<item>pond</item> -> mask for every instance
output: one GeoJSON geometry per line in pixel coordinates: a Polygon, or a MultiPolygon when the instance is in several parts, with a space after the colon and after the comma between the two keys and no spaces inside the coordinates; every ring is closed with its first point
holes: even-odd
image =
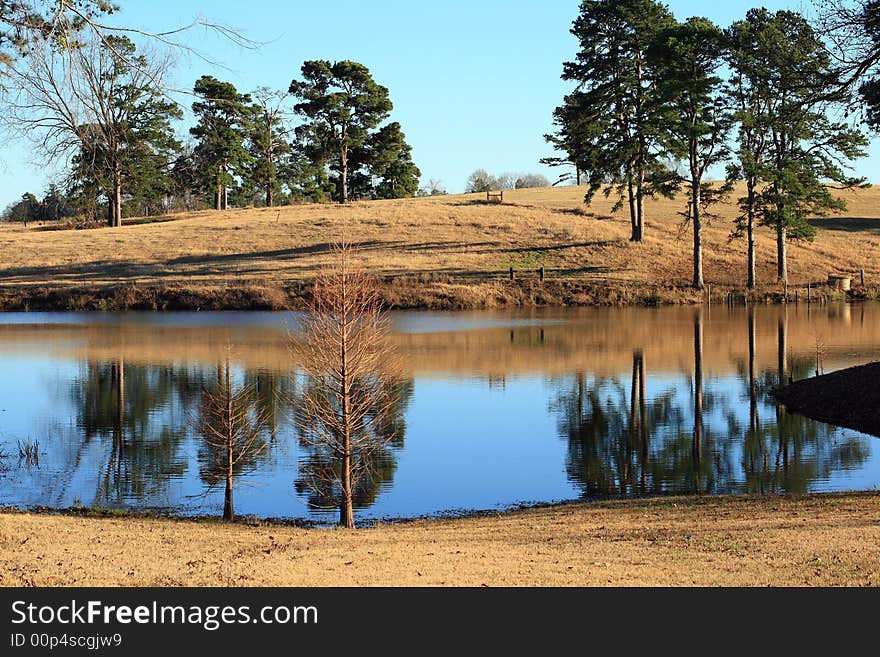
{"type": "MultiPolygon", "coordinates": [[[[400,430],[392,443],[377,455],[372,477],[356,489],[356,518],[391,518],[507,508],[522,503],[672,494],[725,494],[863,490],[880,486],[880,439],[788,414],[768,394],[778,383],[877,359],[880,350],[880,304],[800,306],[535,310],[522,312],[394,313],[394,337],[406,368],[396,420],[400,430]]],[[[223,506],[222,484],[207,466],[205,442],[196,429],[201,391],[215,380],[228,351],[233,380],[252,384],[257,393],[266,448],[241,467],[234,500],[238,514],[335,522],[337,513],[327,495],[302,470],[311,453],[302,440],[290,407],[298,383],[289,343],[297,328],[297,316],[283,313],[76,314],[72,313],[17,313],[0,315],[0,505],[23,508],[85,506],[162,510],[183,514],[221,514],[223,506]]]]}

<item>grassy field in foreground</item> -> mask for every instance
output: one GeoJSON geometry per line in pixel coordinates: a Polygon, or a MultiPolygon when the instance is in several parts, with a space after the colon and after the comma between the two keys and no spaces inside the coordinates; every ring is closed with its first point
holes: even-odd
{"type": "Polygon", "coordinates": [[[93,585],[132,586],[205,585],[262,586],[413,585],[537,585],[560,586],[585,585],[879,585],[880,574],[880,493],[795,496],[680,498],[567,505],[463,519],[423,521],[354,531],[300,529],[287,527],[128,518],[92,518],[0,512],[0,585],[93,585]]]}
{"type": "MultiPolygon", "coordinates": [[[[11,289],[25,295],[37,288],[186,286],[190,289],[262,288],[260,306],[283,305],[283,299],[272,292],[310,280],[318,266],[327,261],[330,245],[343,236],[360,247],[359,259],[371,272],[403,282],[395,305],[420,305],[419,300],[405,297],[413,286],[433,289],[422,305],[442,308],[452,297],[460,307],[494,306],[509,303],[590,303],[590,296],[577,297],[577,285],[617,289],[686,286],[690,281],[692,236],[680,226],[685,199],[651,201],[646,208],[646,242],[630,244],[627,214],[610,215],[611,202],[600,195],[592,207],[583,206],[583,187],[506,191],[504,205],[485,204],[479,194],[354,203],[348,206],[310,205],[176,215],[173,221],[126,226],[119,229],[48,231],[4,224],[0,230],[0,284],[9,298],[11,289]],[[507,269],[533,270],[544,266],[549,277],[544,295],[532,284],[535,273],[518,275],[529,280],[529,289],[514,296],[505,280],[507,269]]],[[[864,268],[870,284],[880,283],[880,188],[841,193],[849,207],[844,215],[814,220],[819,232],[814,243],[792,243],[789,256],[791,285],[825,281],[830,273],[854,274],[864,268]]],[[[732,202],[722,207],[705,231],[705,280],[719,288],[745,286],[745,240],[728,240],[736,210],[732,202]]],[[[758,230],[758,273],[761,284],[775,286],[775,241],[770,229],[758,230]]],[[[183,298],[172,302],[184,306],[199,302],[183,298]]]]}

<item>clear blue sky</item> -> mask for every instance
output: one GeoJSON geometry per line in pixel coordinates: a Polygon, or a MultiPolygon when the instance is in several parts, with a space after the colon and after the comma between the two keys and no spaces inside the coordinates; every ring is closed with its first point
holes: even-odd
{"type": "MultiPolygon", "coordinates": [[[[191,56],[180,59],[175,77],[178,86],[188,88],[204,72],[232,82],[244,92],[262,85],[285,90],[305,59],[352,59],[368,65],[376,80],[389,88],[395,107],[391,117],[402,124],[424,178],[440,178],[450,192],[462,191],[469,172],[482,167],[493,173],[539,171],[554,179],[557,172],[538,165],[538,159],[551,153],[542,136],[551,129],[551,113],[568,88],[559,78],[563,61],[573,58],[577,43],[568,31],[579,7],[579,0],[448,0],[436,3],[393,0],[374,2],[339,0],[333,2],[206,0],[119,0],[123,8],[117,21],[153,30],[169,29],[201,17],[240,29],[247,37],[264,43],[257,51],[243,50],[203,30],[195,30],[186,37],[187,42],[227,68],[213,67],[191,56]]],[[[0,208],[27,191],[41,194],[53,172],[32,164],[27,146],[7,144],[0,152],[0,208]]],[[[702,14],[725,26],[742,15],[753,3],[674,0],[668,4],[679,19],[702,14]]],[[[872,157],[857,164],[856,172],[880,183],[880,147],[875,147],[872,157]]],[[[764,3],[770,9],[803,7],[800,0],[775,0],[764,3]]]]}

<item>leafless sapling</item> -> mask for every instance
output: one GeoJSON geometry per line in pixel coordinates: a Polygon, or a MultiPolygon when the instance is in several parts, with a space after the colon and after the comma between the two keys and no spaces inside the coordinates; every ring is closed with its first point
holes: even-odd
{"type": "Polygon", "coordinates": [[[296,421],[301,440],[313,450],[312,458],[303,465],[309,467],[310,486],[325,493],[329,490],[335,491],[339,507],[339,524],[346,528],[354,528],[353,492],[359,483],[372,476],[371,472],[378,459],[372,458],[393,440],[397,424],[387,419],[399,409],[398,359],[390,338],[390,326],[374,279],[353,265],[351,247],[343,244],[336,249],[333,263],[322,271],[316,279],[313,296],[303,321],[301,334],[294,336],[294,353],[304,381],[296,406],[296,421]]]}
{"type": "Polygon", "coordinates": [[[205,470],[209,479],[225,479],[225,492],[223,520],[234,521],[233,485],[236,471],[254,460],[268,446],[263,437],[266,420],[260,407],[253,386],[248,384],[234,386],[231,379],[229,355],[219,368],[216,387],[204,389],[201,396],[197,426],[206,448],[205,470]]]}

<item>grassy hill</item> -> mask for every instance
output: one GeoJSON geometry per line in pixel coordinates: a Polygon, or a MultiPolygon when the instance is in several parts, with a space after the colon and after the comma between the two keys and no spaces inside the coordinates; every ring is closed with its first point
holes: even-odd
{"type": "MultiPolygon", "coordinates": [[[[486,204],[481,194],[352,203],[347,206],[309,205],[173,215],[173,220],[97,230],[45,230],[6,225],[0,228],[0,304],[7,308],[125,308],[274,308],[297,302],[319,266],[329,261],[331,246],[343,236],[358,245],[361,264],[385,279],[387,301],[398,307],[464,308],[508,305],[649,303],[693,300],[697,297],[687,289],[691,274],[691,235],[680,223],[685,199],[651,201],[646,206],[646,242],[630,244],[627,214],[611,215],[611,202],[601,197],[590,207],[583,205],[584,188],[562,188],[506,191],[504,205],[486,204]],[[548,277],[542,286],[534,270],[543,266],[548,277]],[[515,283],[507,281],[509,266],[517,271],[515,283]]],[[[880,188],[841,193],[849,207],[843,215],[814,220],[819,230],[815,242],[792,243],[789,256],[791,286],[825,281],[830,273],[854,275],[864,268],[869,285],[880,281],[880,188]]],[[[719,294],[745,287],[745,240],[729,240],[736,209],[732,202],[722,207],[705,231],[705,278],[719,294]]],[[[761,227],[758,238],[758,275],[764,294],[776,292],[774,235],[761,227]]]]}

